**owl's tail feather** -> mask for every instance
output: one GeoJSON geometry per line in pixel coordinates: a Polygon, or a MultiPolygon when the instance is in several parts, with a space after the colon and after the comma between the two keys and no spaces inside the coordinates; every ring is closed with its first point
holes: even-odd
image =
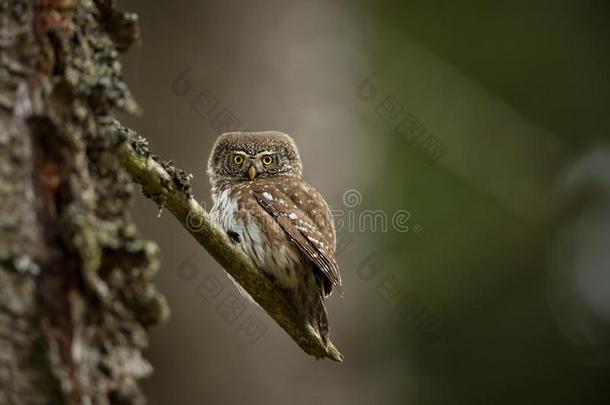
{"type": "Polygon", "coordinates": [[[320,277],[315,277],[317,286],[317,293],[315,297],[315,303],[313,317],[320,335],[325,345],[327,345],[329,341],[329,324],[328,319],[327,312],[324,301],[325,294],[324,285],[324,279],[318,278],[320,277]]]}
{"type": "Polygon", "coordinates": [[[315,317],[317,324],[317,328],[323,341],[325,345],[328,345],[329,339],[329,325],[326,308],[324,302],[322,295],[320,295],[317,306],[316,311],[317,312],[315,317]]]}
{"type": "Polygon", "coordinates": [[[303,315],[303,320],[314,329],[317,331],[326,346],[329,341],[329,325],[326,308],[324,302],[324,292],[321,278],[316,277],[310,272],[293,292],[296,305],[303,315]]]}

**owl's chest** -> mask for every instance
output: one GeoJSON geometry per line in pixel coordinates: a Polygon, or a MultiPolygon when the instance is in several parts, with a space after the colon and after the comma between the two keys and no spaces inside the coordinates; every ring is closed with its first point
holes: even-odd
{"type": "Polygon", "coordinates": [[[307,262],[296,248],[292,245],[281,228],[270,215],[266,213],[257,201],[246,192],[237,193],[226,190],[214,196],[214,204],[210,213],[213,219],[226,231],[232,235],[234,240],[255,263],[259,269],[276,279],[284,288],[293,288],[297,286],[299,273],[304,271],[307,262]]]}

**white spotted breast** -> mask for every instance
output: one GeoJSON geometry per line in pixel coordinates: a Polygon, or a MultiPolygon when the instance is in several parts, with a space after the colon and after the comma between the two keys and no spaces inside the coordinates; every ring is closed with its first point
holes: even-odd
{"type": "Polygon", "coordinates": [[[237,242],[246,254],[254,261],[258,268],[275,280],[284,288],[292,289],[297,287],[299,280],[299,271],[304,271],[303,266],[309,264],[300,253],[286,238],[283,231],[271,216],[262,209],[258,203],[250,193],[241,191],[235,192],[228,188],[218,193],[213,195],[214,204],[210,212],[212,219],[216,222],[227,232],[234,232],[238,235],[237,242]]]}

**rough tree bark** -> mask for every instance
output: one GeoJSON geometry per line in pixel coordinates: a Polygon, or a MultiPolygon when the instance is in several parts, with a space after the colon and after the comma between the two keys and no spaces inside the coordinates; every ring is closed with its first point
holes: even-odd
{"type": "Polygon", "coordinates": [[[153,370],[141,353],[147,344],[147,330],[167,317],[168,309],[163,297],[156,291],[151,280],[158,267],[156,244],[140,239],[128,214],[135,187],[132,179],[139,183],[145,195],[169,210],[207,251],[232,275],[306,352],[316,357],[342,361],[342,356],[331,343],[326,347],[311,328],[305,327],[295,310],[215,224],[190,193],[189,176],[167,163],[161,164],[149,153],[146,141],[120,125],[111,115],[115,109],[134,114],[138,108],[122,78],[118,55],[139,40],[136,15],[116,10],[112,0],[0,0],[0,404],[136,404],[145,401],[136,382],[153,370]]]}
{"type": "Polygon", "coordinates": [[[134,113],[137,107],[121,77],[118,52],[126,49],[137,40],[137,22],[134,15],[117,11],[110,0],[7,0],[0,3],[0,404],[43,404],[66,403],[99,404],[144,402],[136,381],[151,372],[151,367],[140,355],[147,342],[147,328],[163,320],[168,312],[164,299],[154,288],[151,279],[158,268],[156,244],[139,238],[127,211],[135,188],[118,160],[119,144],[108,130],[109,114],[116,109],[134,113]]]}

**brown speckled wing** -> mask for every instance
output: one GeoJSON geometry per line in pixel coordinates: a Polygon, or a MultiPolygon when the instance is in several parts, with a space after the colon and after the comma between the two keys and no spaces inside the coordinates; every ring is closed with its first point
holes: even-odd
{"type": "Polygon", "coordinates": [[[335,232],[330,211],[322,197],[313,187],[298,179],[287,177],[279,176],[257,182],[252,187],[253,195],[262,207],[271,215],[284,231],[289,239],[320,271],[324,278],[323,282],[325,295],[330,294],[333,285],[341,289],[341,279],[337,263],[334,256],[335,246],[335,232]]]}

